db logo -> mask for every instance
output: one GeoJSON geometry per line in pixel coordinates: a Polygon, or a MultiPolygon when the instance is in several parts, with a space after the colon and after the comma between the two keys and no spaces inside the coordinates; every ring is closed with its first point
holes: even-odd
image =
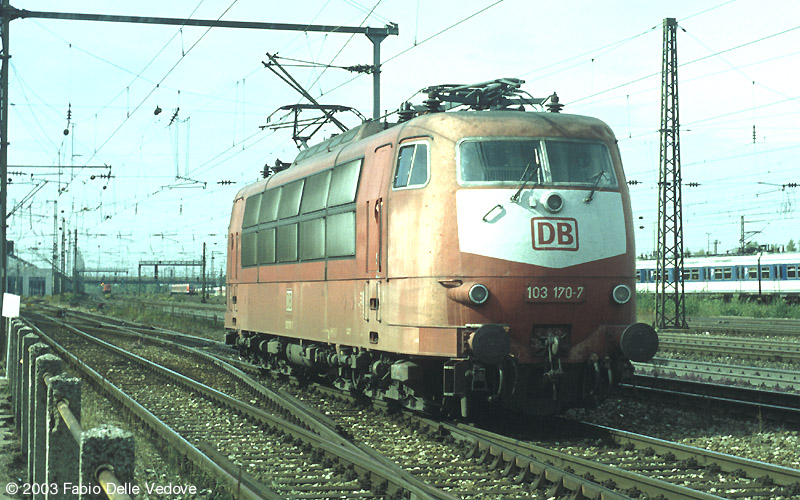
{"type": "Polygon", "coordinates": [[[531,220],[532,228],[532,245],[535,250],[555,250],[578,251],[578,233],[577,220],[572,218],[534,218],[531,220]]]}

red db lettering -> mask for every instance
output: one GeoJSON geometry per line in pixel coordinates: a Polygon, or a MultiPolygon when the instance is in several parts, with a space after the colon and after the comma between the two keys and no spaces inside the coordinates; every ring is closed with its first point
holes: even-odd
{"type": "Polygon", "coordinates": [[[556,250],[577,251],[579,243],[577,220],[573,218],[548,218],[539,217],[531,219],[532,229],[532,245],[535,250],[556,250]]]}
{"type": "Polygon", "coordinates": [[[564,246],[570,246],[574,243],[574,238],[572,234],[572,225],[562,222],[557,223],[558,233],[558,239],[559,245],[564,246]]]}
{"type": "Polygon", "coordinates": [[[537,224],[537,231],[538,241],[540,245],[546,245],[551,244],[555,240],[556,234],[555,229],[552,224],[544,221],[537,224]]]}

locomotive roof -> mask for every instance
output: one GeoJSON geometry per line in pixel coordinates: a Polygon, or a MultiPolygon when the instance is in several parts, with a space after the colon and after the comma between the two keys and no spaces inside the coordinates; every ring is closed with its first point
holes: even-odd
{"type": "Polygon", "coordinates": [[[292,179],[299,175],[298,170],[328,155],[334,156],[345,147],[390,129],[401,140],[405,137],[426,135],[456,142],[463,137],[500,136],[546,137],[571,137],[600,140],[611,143],[616,142],[613,132],[603,121],[593,117],[561,113],[502,110],[477,111],[465,110],[421,114],[407,121],[393,124],[380,123],[370,120],[346,132],[332,137],[300,152],[291,165],[289,169],[245,187],[237,193],[237,198],[261,191],[274,182],[282,184],[282,179],[292,179]]]}

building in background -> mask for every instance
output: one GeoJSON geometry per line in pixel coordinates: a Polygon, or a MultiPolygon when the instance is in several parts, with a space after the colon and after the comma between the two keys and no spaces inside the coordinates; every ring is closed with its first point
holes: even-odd
{"type": "Polygon", "coordinates": [[[37,296],[52,295],[53,291],[53,278],[52,269],[42,269],[14,255],[8,255],[7,260],[7,270],[8,276],[6,289],[8,293],[24,296],[37,296]]]}

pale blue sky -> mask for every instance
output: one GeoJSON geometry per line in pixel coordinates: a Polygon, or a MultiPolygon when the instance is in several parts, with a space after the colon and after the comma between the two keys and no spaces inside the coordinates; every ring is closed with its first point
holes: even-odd
{"type": "MultiPolygon", "coordinates": [[[[628,178],[642,183],[631,187],[634,212],[645,229],[637,229],[637,251],[652,252],[657,213],[662,19],[675,16],[683,30],[678,34],[683,179],[701,186],[683,188],[685,248],[698,251],[718,239],[720,252],[738,246],[741,215],[760,243],[782,244],[800,237],[797,210],[798,188],[782,188],[783,184],[800,181],[796,158],[800,150],[797,69],[800,65],[800,6],[795,0],[725,0],[660,2],[633,0],[605,2],[569,0],[558,3],[523,0],[479,1],[358,2],[354,0],[271,2],[219,0],[127,3],[92,1],[62,2],[19,0],[12,6],[33,10],[276,22],[381,26],[395,21],[401,33],[383,41],[382,108],[392,111],[422,87],[444,83],[472,83],[500,77],[523,77],[525,90],[538,97],[557,91],[568,112],[596,116],[610,124],[618,138],[628,178]]],[[[372,45],[364,35],[353,35],[198,28],[28,19],[11,22],[10,165],[112,165],[112,179],[89,178],[103,170],[64,168],[59,186],[58,169],[11,169],[9,193],[11,209],[42,181],[48,181],[10,220],[9,236],[26,259],[52,255],[53,199],[78,235],[88,266],[136,268],[139,259],[197,259],[204,240],[215,253],[215,268],[223,264],[230,204],[237,189],[258,178],[263,164],[292,160],[297,151],[287,130],[261,130],[267,116],[284,104],[300,102],[299,97],[261,64],[267,52],[294,59],[344,66],[371,63],[372,45]],[[71,104],[70,136],[63,136],[71,104]]],[[[333,68],[289,68],[320,102],[354,106],[366,116],[372,115],[371,77],[333,68]]]]}

